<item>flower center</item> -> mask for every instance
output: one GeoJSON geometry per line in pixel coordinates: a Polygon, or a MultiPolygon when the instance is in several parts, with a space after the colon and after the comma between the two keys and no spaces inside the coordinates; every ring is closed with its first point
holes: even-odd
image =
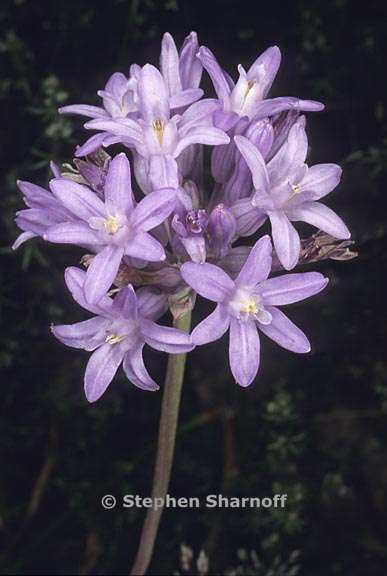
{"type": "Polygon", "coordinates": [[[256,301],[252,298],[250,298],[243,303],[241,307],[241,312],[248,314],[257,314],[258,310],[258,307],[256,301]]]}
{"type": "Polygon", "coordinates": [[[128,335],[129,334],[116,334],[112,333],[107,336],[105,340],[105,343],[112,345],[116,344],[124,340],[128,335]]]}
{"type": "Polygon", "coordinates": [[[105,230],[108,234],[112,235],[115,234],[118,230],[120,226],[119,222],[117,217],[113,216],[109,216],[105,221],[104,224],[105,230]]]}
{"type": "Polygon", "coordinates": [[[252,293],[248,290],[242,287],[238,287],[233,298],[229,304],[230,313],[241,321],[246,321],[252,319],[262,324],[270,324],[272,319],[271,314],[265,308],[260,297],[257,293],[252,293]]]}
{"type": "Polygon", "coordinates": [[[202,233],[206,227],[208,219],[206,211],[202,209],[197,210],[192,210],[187,213],[186,218],[186,225],[188,229],[191,233],[198,234],[202,233]]]}
{"type": "Polygon", "coordinates": [[[161,119],[157,119],[153,121],[152,126],[157,138],[160,145],[162,145],[163,138],[164,132],[164,123],[161,119]]]}

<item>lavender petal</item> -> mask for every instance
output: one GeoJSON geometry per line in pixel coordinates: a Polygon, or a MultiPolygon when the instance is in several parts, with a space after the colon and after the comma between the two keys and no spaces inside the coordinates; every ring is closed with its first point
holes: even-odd
{"type": "Polygon", "coordinates": [[[232,373],[236,381],[240,386],[245,387],[249,386],[255,378],[258,372],[260,357],[260,342],[257,328],[253,320],[241,321],[234,318],[231,320],[230,331],[229,358],[232,373]]]}

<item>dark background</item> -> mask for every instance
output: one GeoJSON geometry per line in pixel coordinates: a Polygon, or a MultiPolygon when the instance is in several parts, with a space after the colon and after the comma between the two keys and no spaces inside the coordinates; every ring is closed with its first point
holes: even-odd
{"type": "MultiPolygon", "coordinates": [[[[79,119],[58,117],[55,109],[64,103],[98,103],[96,93],[113,71],[127,72],[130,63],[157,62],[162,32],[169,30],[179,43],[192,28],[199,33],[200,42],[214,50],[224,67],[235,76],[238,62],[248,66],[268,45],[279,44],[284,61],[271,94],[318,99],[326,103],[326,112],[307,117],[311,146],[310,162],[337,162],[345,168],[343,182],[327,202],[342,215],[353,232],[360,255],[350,263],[327,262],[314,267],[332,278],[327,293],[291,309],[290,315],[310,337],[314,351],[307,357],[297,357],[264,340],[259,378],[247,391],[234,385],[227,366],[225,341],[196,350],[189,356],[170,494],[203,497],[208,493],[254,496],[288,493],[287,510],[171,510],[165,511],[150,574],[179,572],[181,543],[191,546],[196,557],[202,548],[208,553],[211,574],[303,575],[324,576],[382,576],[387,573],[387,390],[386,331],[383,279],[385,269],[387,138],[386,97],[386,11],[384,2],[352,2],[345,0],[274,2],[232,0],[158,1],[13,1],[0,2],[0,102],[2,261],[0,285],[1,447],[0,507],[1,571],[5,574],[126,574],[134,557],[144,510],[101,510],[101,495],[149,494],[161,394],[147,394],[130,385],[121,374],[97,405],[86,404],[81,379],[88,354],[65,348],[50,336],[49,323],[70,322],[85,318],[64,289],[63,268],[78,261],[81,252],[33,240],[14,253],[8,248],[17,235],[12,213],[23,205],[15,183],[17,177],[46,185],[48,160],[70,161],[75,143],[86,138],[79,119]]],[[[162,380],[166,357],[151,352],[149,359],[151,370],[162,380]]]]}

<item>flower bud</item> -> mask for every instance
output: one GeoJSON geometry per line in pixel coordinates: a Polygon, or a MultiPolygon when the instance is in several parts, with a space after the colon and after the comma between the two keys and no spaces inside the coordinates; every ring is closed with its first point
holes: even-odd
{"type": "Polygon", "coordinates": [[[230,209],[223,204],[218,204],[212,211],[208,220],[207,231],[210,241],[211,252],[215,258],[223,258],[227,253],[229,249],[236,232],[236,221],[230,209]]]}

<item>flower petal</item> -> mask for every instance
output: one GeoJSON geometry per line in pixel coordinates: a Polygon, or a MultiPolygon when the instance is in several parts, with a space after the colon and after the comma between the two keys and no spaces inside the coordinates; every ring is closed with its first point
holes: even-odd
{"type": "Polygon", "coordinates": [[[276,186],[289,178],[304,162],[307,154],[308,145],[303,116],[290,129],[287,140],[268,164],[267,169],[272,187],[276,186]]]}
{"type": "Polygon", "coordinates": [[[271,222],[273,242],[278,258],[285,269],[289,270],[295,267],[298,261],[300,253],[300,239],[298,234],[286,215],[280,211],[274,211],[268,213],[271,222]]]}
{"type": "Polygon", "coordinates": [[[346,239],[350,238],[350,232],[347,227],[338,215],[332,210],[319,202],[306,202],[287,211],[288,217],[292,220],[305,222],[320,229],[338,239],[346,239]]]}
{"type": "Polygon", "coordinates": [[[126,154],[120,153],[111,160],[106,178],[104,190],[105,202],[109,202],[120,209],[126,214],[130,213],[133,206],[133,196],[131,184],[131,175],[129,162],[126,154]]]}
{"type": "Polygon", "coordinates": [[[245,198],[237,201],[231,208],[231,209],[237,223],[237,235],[245,237],[254,234],[264,223],[267,218],[267,215],[253,205],[250,198],[245,198]]]}
{"type": "Polygon", "coordinates": [[[107,118],[108,116],[107,112],[103,108],[90,105],[79,104],[77,105],[69,105],[61,107],[57,110],[61,114],[72,114],[84,116],[92,118],[107,118]]]}
{"type": "Polygon", "coordinates": [[[150,376],[145,367],[142,354],[144,343],[140,342],[136,347],[132,348],[125,354],[123,362],[123,368],[128,379],[136,386],[141,389],[149,391],[155,391],[159,389],[159,387],[155,381],[150,376]]]}
{"type": "MultiPolygon", "coordinates": [[[[110,120],[98,119],[87,122],[84,126],[86,129],[99,130],[103,130],[104,132],[101,144],[100,145],[104,144],[108,140],[109,134],[119,137],[116,141],[119,142],[121,138],[126,144],[131,145],[142,144],[142,133],[140,125],[134,120],[127,118],[121,118],[116,120],[110,120]]],[[[98,134],[92,137],[93,138],[97,137],[102,135],[98,134]]],[[[81,154],[77,153],[78,157],[81,154]]],[[[82,155],[85,155],[84,151],[82,155]]]]}
{"type": "Polygon", "coordinates": [[[195,32],[191,32],[185,39],[180,52],[179,70],[183,89],[192,88],[199,88],[203,67],[200,61],[197,57],[198,47],[199,49],[197,35],[195,32]]]}
{"type": "Polygon", "coordinates": [[[92,354],[88,362],[85,373],[84,382],[86,398],[90,402],[96,402],[104,393],[114,377],[123,358],[123,352],[120,346],[116,345],[104,344],[92,354]]]}
{"type": "Polygon", "coordinates": [[[220,145],[229,143],[230,139],[224,131],[214,127],[208,126],[199,126],[189,130],[185,136],[180,139],[174,151],[173,155],[176,159],[180,155],[182,151],[192,144],[220,145]]]}
{"type": "Polygon", "coordinates": [[[170,108],[173,109],[188,106],[200,99],[203,95],[203,90],[199,89],[187,89],[182,91],[171,96],[169,100],[170,108]]]}
{"type": "Polygon", "coordinates": [[[246,131],[245,135],[249,140],[260,152],[265,161],[270,152],[272,148],[274,140],[274,129],[271,123],[267,117],[266,119],[251,123],[246,131]]]}
{"type": "Polygon", "coordinates": [[[109,245],[96,255],[93,259],[87,270],[84,288],[86,300],[92,304],[97,304],[101,298],[105,295],[115,279],[124,253],[123,249],[115,246],[109,245]]]}
{"type": "Polygon", "coordinates": [[[284,305],[300,301],[318,293],[325,288],[329,280],[319,273],[315,272],[308,272],[306,273],[300,273],[288,274],[269,279],[262,283],[259,288],[259,292],[263,300],[264,304],[277,306],[284,305]]]}
{"type": "Polygon", "coordinates": [[[167,298],[165,294],[154,289],[145,287],[137,290],[137,299],[138,311],[140,315],[151,320],[155,320],[162,316],[167,311],[168,307],[167,298]]]}
{"type": "Polygon", "coordinates": [[[156,190],[162,188],[172,188],[177,189],[179,185],[179,170],[175,159],[169,155],[152,155],[149,160],[149,172],[148,177],[153,190],[156,190]]]}
{"type": "Polygon", "coordinates": [[[244,387],[249,386],[253,381],[258,371],[260,358],[260,343],[259,336],[255,322],[253,320],[241,321],[232,317],[230,328],[229,359],[232,373],[237,383],[244,387]]]}
{"type": "Polygon", "coordinates": [[[222,302],[230,296],[235,287],[234,283],[231,279],[222,269],[215,265],[207,263],[200,264],[191,262],[187,262],[182,265],[181,270],[181,274],[185,282],[195,290],[199,294],[205,298],[217,302],[222,302]]]}
{"type": "Polygon", "coordinates": [[[219,65],[213,53],[208,49],[208,48],[201,46],[197,55],[198,59],[199,59],[211,78],[217,95],[219,99],[225,103],[228,102],[230,93],[230,87],[228,83],[225,75],[223,71],[219,65]]]}
{"type": "Polygon", "coordinates": [[[171,213],[174,210],[176,202],[176,189],[172,188],[165,188],[159,190],[153,191],[141,200],[134,210],[131,217],[131,223],[137,230],[147,231],[154,228],[165,220],[171,213]]]}
{"type": "Polygon", "coordinates": [[[305,176],[299,184],[302,197],[305,193],[311,196],[307,199],[314,200],[318,200],[332,191],[339,184],[343,170],[337,164],[318,164],[309,168],[305,176]]]}
{"type": "Polygon", "coordinates": [[[85,186],[64,178],[57,179],[52,179],[49,184],[54,196],[59,199],[66,208],[78,218],[82,219],[87,221],[90,217],[104,215],[104,206],[102,202],[95,193],[85,186]]]}
{"type": "Polygon", "coordinates": [[[284,314],[279,309],[269,306],[265,309],[272,315],[272,322],[267,325],[259,324],[259,328],[263,333],[282,347],[291,351],[298,353],[307,353],[311,349],[310,344],[305,334],[284,314]]]}
{"type": "Polygon", "coordinates": [[[191,129],[197,126],[204,121],[211,121],[211,118],[215,111],[219,110],[220,105],[218,99],[210,99],[206,98],[191,105],[182,115],[179,124],[179,133],[182,137],[191,129]]]}
{"type": "Polygon", "coordinates": [[[157,350],[169,353],[177,354],[191,351],[195,347],[191,340],[190,334],[172,327],[163,326],[159,325],[152,321],[144,318],[141,322],[141,330],[146,343],[153,348],[157,350]]]}
{"type": "Polygon", "coordinates": [[[147,124],[151,125],[154,120],[159,119],[163,121],[168,121],[170,116],[167,88],[164,80],[157,68],[150,64],[146,64],[141,70],[138,83],[138,93],[142,116],[144,120],[147,124]]]}
{"type": "Polygon", "coordinates": [[[113,303],[112,299],[106,295],[102,297],[97,306],[87,302],[84,293],[84,285],[86,278],[86,273],[85,271],[75,267],[68,267],[65,271],[65,282],[75,301],[83,308],[97,315],[105,314],[110,317],[110,309],[113,303]]]}
{"type": "Polygon", "coordinates": [[[277,46],[272,46],[267,49],[259,56],[248,70],[247,75],[248,80],[255,79],[259,85],[263,97],[265,97],[271,87],[279,68],[281,61],[281,52],[277,46]]]}
{"type": "Polygon", "coordinates": [[[82,145],[76,147],[75,156],[78,157],[83,157],[90,154],[95,151],[102,146],[104,142],[108,135],[105,133],[100,134],[96,134],[87,139],[82,145]]]}
{"type": "Polygon", "coordinates": [[[242,136],[235,136],[234,139],[235,143],[246,162],[251,172],[255,189],[267,191],[269,186],[269,181],[265,163],[260,151],[246,138],[242,136]]]}
{"type": "Polygon", "coordinates": [[[296,97],[276,97],[278,98],[266,99],[256,104],[254,111],[254,119],[257,120],[272,116],[288,110],[300,112],[301,111],[320,111],[324,109],[324,104],[317,101],[307,100],[303,100],[296,97]]]}
{"type": "Polygon", "coordinates": [[[88,320],[68,325],[57,325],[52,327],[51,330],[55,337],[67,346],[91,351],[100,346],[104,343],[106,335],[106,330],[111,322],[110,320],[99,316],[97,316],[88,320]]]}
{"type": "Polygon", "coordinates": [[[147,232],[137,231],[131,238],[125,248],[125,254],[137,258],[154,262],[159,262],[166,259],[165,252],[163,247],[158,240],[157,240],[147,232]]]}
{"type": "Polygon", "coordinates": [[[112,309],[112,314],[116,314],[121,317],[135,321],[137,318],[137,303],[136,294],[131,284],[120,290],[114,299],[112,309]]]}
{"type": "Polygon", "coordinates": [[[161,45],[160,66],[161,71],[170,95],[180,92],[182,89],[179,71],[179,57],[175,42],[170,33],[166,32],[163,36],[161,45]]]}
{"type": "Polygon", "coordinates": [[[222,304],[218,304],[213,312],[195,327],[192,333],[192,340],[195,345],[201,345],[218,340],[228,330],[230,323],[230,317],[225,308],[222,304]]]}
{"type": "Polygon", "coordinates": [[[257,241],[250,252],[248,257],[235,281],[238,286],[254,287],[264,280],[266,280],[271,270],[272,260],[272,244],[269,236],[265,235],[257,241]]]}
{"type": "Polygon", "coordinates": [[[200,99],[203,95],[203,90],[200,88],[190,88],[187,90],[183,90],[177,94],[175,94],[169,98],[169,104],[172,110],[175,108],[182,108],[185,106],[190,106],[194,102],[200,99]]]}
{"type": "Polygon", "coordinates": [[[100,240],[97,234],[84,222],[66,222],[50,226],[44,234],[43,238],[47,241],[55,243],[82,245],[90,245],[99,244],[100,240]]]}

